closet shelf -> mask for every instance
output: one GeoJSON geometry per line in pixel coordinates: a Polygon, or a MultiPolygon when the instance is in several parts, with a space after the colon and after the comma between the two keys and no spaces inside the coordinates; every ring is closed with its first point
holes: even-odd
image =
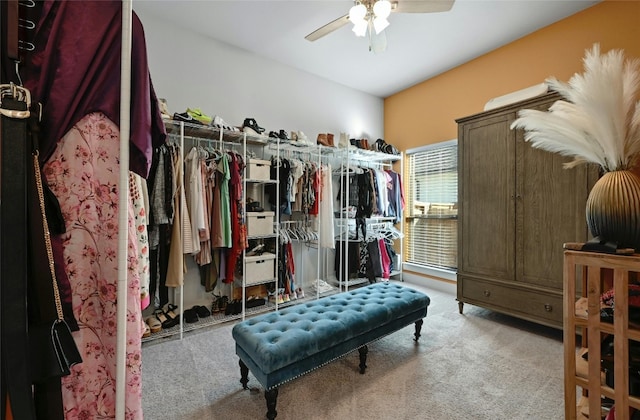
{"type": "MultiPolygon", "coordinates": [[[[223,311],[219,313],[215,313],[208,317],[199,319],[197,322],[191,323],[182,322],[182,331],[187,332],[235,320],[241,318],[241,314],[235,315],[225,315],[223,311]]],[[[164,329],[156,333],[152,333],[150,337],[141,339],[143,343],[163,338],[174,337],[180,334],[181,325],[179,324],[175,326],[167,329],[164,329]]],[[[253,313],[252,310],[257,308],[246,309],[246,314],[253,313]]]]}
{"type": "MultiPolygon", "coordinates": [[[[242,319],[242,314],[235,314],[227,315],[223,312],[218,313],[213,313],[210,317],[202,318],[193,323],[183,323],[182,329],[184,333],[207,327],[210,327],[224,323],[242,319]]],[[[307,301],[314,300],[320,297],[337,293],[337,289],[331,291],[318,294],[314,291],[309,291],[304,298],[293,299],[288,302],[280,303],[276,306],[280,309],[307,301]]],[[[154,333],[149,337],[141,339],[143,343],[150,342],[158,339],[175,337],[180,334],[180,323],[172,328],[164,329],[160,332],[154,333]]],[[[266,301],[265,304],[250,308],[244,308],[245,312],[245,317],[256,315],[267,312],[273,311],[276,307],[275,303],[266,301]]]]}
{"type": "Polygon", "coordinates": [[[402,155],[395,155],[369,150],[354,148],[344,149],[346,148],[331,147],[320,145],[298,145],[293,142],[282,141],[278,144],[273,143],[268,140],[270,148],[274,149],[278,146],[281,151],[288,151],[309,154],[315,154],[328,155],[353,161],[382,163],[380,162],[394,162],[402,159],[402,155]]]}
{"type": "MultiPolygon", "coordinates": [[[[609,323],[602,322],[599,327],[601,332],[609,334],[615,334],[614,325],[609,323]]],[[[640,330],[630,329],[628,331],[628,338],[636,341],[640,341],[640,330]]],[[[589,326],[587,318],[575,317],[575,325],[578,327],[587,327],[589,326]]]]}
{"type": "Polygon", "coordinates": [[[271,234],[257,235],[249,235],[248,234],[247,239],[263,239],[276,238],[278,235],[275,233],[271,234]]]}
{"type": "Polygon", "coordinates": [[[244,180],[248,183],[263,184],[277,184],[278,182],[277,180],[273,180],[269,179],[270,180],[254,179],[248,179],[244,180]]]}
{"type": "MultiPolygon", "coordinates": [[[[245,284],[244,287],[250,287],[264,284],[275,283],[277,279],[275,278],[268,278],[268,279],[257,281],[245,284]]],[[[243,287],[243,278],[241,277],[234,277],[234,282],[237,287],[243,287]]]]}
{"type": "Polygon", "coordinates": [[[165,120],[165,127],[168,135],[181,136],[181,124],[184,124],[184,137],[196,140],[213,140],[241,144],[246,134],[246,140],[248,144],[261,145],[265,145],[269,142],[265,136],[257,136],[238,131],[233,131],[221,129],[217,127],[208,126],[172,120],[165,120]]]}

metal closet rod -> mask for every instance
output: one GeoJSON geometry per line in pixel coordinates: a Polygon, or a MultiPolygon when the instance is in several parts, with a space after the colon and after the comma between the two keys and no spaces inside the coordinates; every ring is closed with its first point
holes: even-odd
{"type": "MultiPolygon", "coordinates": [[[[177,133],[171,133],[166,136],[171,139],[180,140],[182,139],[197,142],[220,143],[229,144],[243,147],[243,141],[232,141],[221,139],[204,138],[186,135],[182,136],[177,133]]],[[[248,145],[255,146],[260,146],[263,144],[257,143],[258,144],[250,143],[248,145]]]]}

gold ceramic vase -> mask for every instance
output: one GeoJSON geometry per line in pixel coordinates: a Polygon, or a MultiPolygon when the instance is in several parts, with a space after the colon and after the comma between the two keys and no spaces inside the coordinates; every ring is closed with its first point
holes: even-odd
{"type": "Polygon", "coordinates": [[[628,170],[616,170],[604,174],[596,183],[589,194],[586,205],[586,217],[588,228],[593,236],[603,242],[611,242],[617,244],[618,248],[631,248],[640,249],[640,177],[628,170]]]}

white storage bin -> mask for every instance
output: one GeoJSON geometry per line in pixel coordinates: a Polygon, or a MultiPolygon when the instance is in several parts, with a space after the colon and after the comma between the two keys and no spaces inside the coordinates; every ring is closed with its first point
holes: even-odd
{"type": "Polygon", "coordinates": [[[247,175],[248,179],[257,180],[270,180],[270,172],[271,162],[267,160],[249,159],[249,164],[247,170],[247,175]]]}
{"type": "Polygon", "coordinates": [[[274,217],[275,212],[269,211],[265,211],[263,212],[247,212],[247,232],[248,236],[253,236],[270,235],[274,233],[273,225],[274,217]]]}
{"type": "Polygon", "coordinates": [[[262,255],[250,256],[246,257],[245,262],[246,271],[245,276],[245,284],[249,285],[275,279],[275,254],[269,253],[263,253],[262,255]]]}

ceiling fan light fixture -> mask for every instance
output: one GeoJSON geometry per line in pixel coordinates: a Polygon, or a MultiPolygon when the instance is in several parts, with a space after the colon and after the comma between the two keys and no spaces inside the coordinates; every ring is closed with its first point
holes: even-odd
{"type": "Polygon", "coordinates": [[[360,37],[364,37],[366,34],[368,27],[368,22],[364,19],[359,22],[356,22],[353,27],[352,30],[356,36],[360,37]]]}
{"type": "MultiPolygon", "coordinates": [[[[374,13],[376,18],[381,18],[385,20],[390,15],[392,6],[390,1],[386,0],[379,0],[374,3],[373,8],[374,13]]],[[[388,21],[387,24],[388,26],[388,21]]]]}
{"type": "Polygon", "coordinates": [[[350,22],[353,26],[352,31],[357,37],[369,37],[369,50],[375,53],[384,51],[387,45],[385,29],[390,25],[388,18],[392,12],[397,13],[429,13],[449,11],[456,0],[354,0],[353,5],[346,14],[322,26],[305,37],[308,41],[314,41],[346,25],[350,22]]]}
{"type": "Polygon", "coordinates": [[[367,13],[367,9],[364,5],[359,3],[359,4],[355,5],[350,9],[349,14],[349,20],[355,25],[356,25],[361,22],[365,22],[365,17],[367,13]]]}
{"type": "Polygon", "coordinates": [[[385,28],[389,26],[389,23],[387,19],[383,17],[376,17],[373,21],[373,25],[375,29],[376,34],[378,34],[384,30],[385,28]]]}

